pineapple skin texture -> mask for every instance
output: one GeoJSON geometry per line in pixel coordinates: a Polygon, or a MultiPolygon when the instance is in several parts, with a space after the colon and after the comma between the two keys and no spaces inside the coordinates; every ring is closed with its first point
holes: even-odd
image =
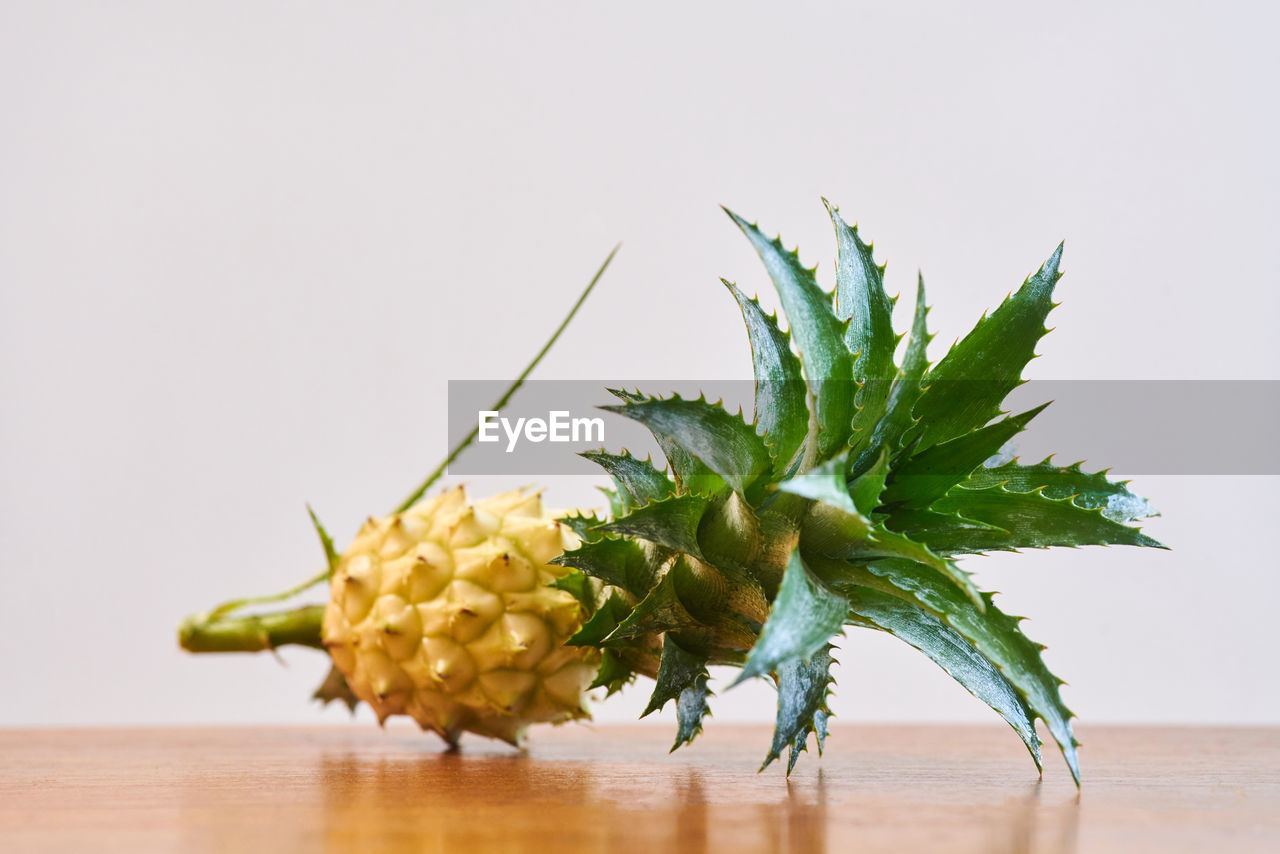
{"type": "Polygon", "coordinates": [[[589,716],[587,691],[600,662],[593,649],[563,645],[582,626],[583,608],[573,594],[547,585],[570,570],[547,562],[578,543],[576,535],[543,509],[540,495],[517,490],[472,503],[462,487],[455,487],[391,516],[368,520],[336,564],[323,625],[324,644],[355,695],[373,708],[380,722],[401,713],[454,744],[464,730],[519,745],[529,723],[560,723],[589,716]]]}

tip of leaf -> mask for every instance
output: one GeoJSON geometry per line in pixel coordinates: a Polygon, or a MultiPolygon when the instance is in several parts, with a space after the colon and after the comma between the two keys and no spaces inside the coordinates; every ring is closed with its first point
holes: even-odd
{"type": "Polygon", "coordinates": [[[1137,544],[1143,547],[1155,548],[1163,550],[1167,550],[1172,551],[1171,547],[1144,534],[1139,534],[1139,541],[1137,544]]]}
{"type": "Polygon", "coordinates": [[[1061,257],[1064,249],[1065,241],[1059,243],[1049,258],[1044,264],[1041,269],[1049,275],[1054,276],[1058,276],[1061,257]]]}
{"type": "Polygon", "coordinates": [[[745,230],[751,227],[748,222],[725,205],[720,205],[721,208],[729,217],[733,221],[741,228],[745,230]]]}

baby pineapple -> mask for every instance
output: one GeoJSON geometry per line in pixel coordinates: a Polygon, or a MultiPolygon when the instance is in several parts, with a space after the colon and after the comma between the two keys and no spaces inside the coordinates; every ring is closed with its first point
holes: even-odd
{"type": "Polygon", "coordinates": [[[381,720],[402,713],[454,744],[464,730],[518,744],[530,722],[556,723],[588,716],[586,692],[598,665],[598,655],[584,647],[566,647],[563,642],[581,627],[583,605],[569,592],[549,586],[570,570],[548,562],[578,542],[572,531],[544,512],[539,494],[516,490],[471,504],[462,487],[456,487],[391,516],[368,521],[336,563],[323,622],[323,643],[354,695],[369,704],[381,720]]]}

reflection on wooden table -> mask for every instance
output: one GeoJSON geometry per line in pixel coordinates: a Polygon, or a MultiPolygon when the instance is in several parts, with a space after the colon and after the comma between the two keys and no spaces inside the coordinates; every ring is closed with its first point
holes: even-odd
{"type": "Polygon", "coordinates": [[[83,850],[100,847],[178,851],[301,850],[445,852],[737,852],[952,851],[1003,852],[1280,850],[1280,731],[1265,729],[1086,728],[1085,789],[1078,795],[1064,767],[1050,755],[1042,782],[1016,739],[996,727],[838,727],[823,758],[805,756],[789,782],[777,766],[756,775],[769,728],[714,725],[689,749],[667,756],[670,734],[665,727],[582,727],[537,731],[528,754],[466,740],[462,753],[443,752],[434,738],[398,726],[384,731],[353,727],[0,731],[0,850],[83,850]]]}

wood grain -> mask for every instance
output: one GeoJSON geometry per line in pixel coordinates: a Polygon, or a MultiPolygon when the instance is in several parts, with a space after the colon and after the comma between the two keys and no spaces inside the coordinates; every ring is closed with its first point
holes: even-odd
{"type": "Polygon", "coordinates": [[[444,753],[435,739],[406,728],[223,728],[0,731],[0,851],[176,851],[543,852],[986,852],[1279,851],[1280,843],[1280,729],[1096,728],[1084,730],[1084,790],[1078,796],[1058,756],[1049,754],[1043,782],[1007,728],[838,726],[822,759],[806,755],[788,783],[778,765],[756,775],[769,730],[712,723],[692,748],[667,755],[672,733],[662,726],[538,729],[527,754],[470,740],[460,753],[444,753]]]}

